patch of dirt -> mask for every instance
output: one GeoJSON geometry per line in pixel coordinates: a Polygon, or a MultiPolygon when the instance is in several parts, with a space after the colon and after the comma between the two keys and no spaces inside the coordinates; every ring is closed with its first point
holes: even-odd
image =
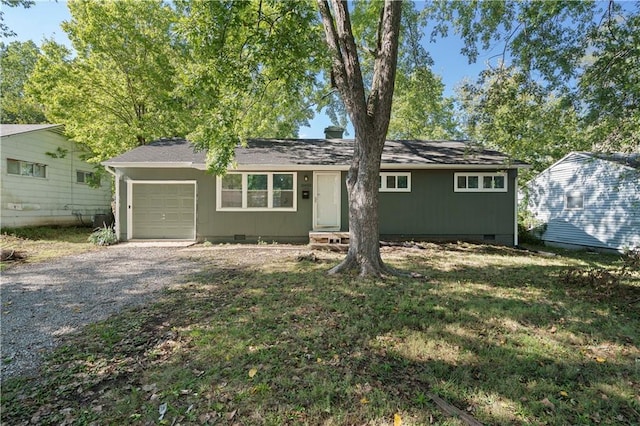
{"type": "Polygon", "coordinates": [[[10,249],[6,249],[2,248],[4,249],[0,249],[0,261],[5,262],[11,262],[22,261],[26,259],[27,257],[25,253],[16,250],[10,249]]]}

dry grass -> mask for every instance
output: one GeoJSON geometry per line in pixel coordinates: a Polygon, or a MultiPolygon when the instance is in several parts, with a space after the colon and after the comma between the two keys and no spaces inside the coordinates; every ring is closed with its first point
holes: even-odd
{"type": "Polygon", "coordinates": [[[98,249],[98,247],[86,241],[93,229],[85,227],[30,227],[10,229],[3,228],[0,237],[0,244],[3,254],[3,260],[0,264],[1,271],[17,263],[25,263],[40,262],[72,254],[76,254],[98,249]],[[4,261],[6,257],[10,258],[4,261]]]}
{"type": "Polygon", "coordinates": [[[206,262],[208,268],[175,285],[157,304],[139,308],[87,328],[54,354],[37,380],[13,380],[3,385],[2,418],[8,424],[75,422],[79,424],[102,424],[385,425],[462,424],[460,419],[446,416],[429,396],[435,394],[487,425],[639,424],[640,418],[640,272],[632,271],[603,291],[603,282],[564,282],[566,270],[602,270],[614,275],[623,269],[617,256],[574,254],[547,257],[510,249],[463,244],[427,245],[425,250],[384,248],[384,258],[393,265],[424,274],[428,279],[390,278],[383,280],[362,280],[351,276],[329,277],[324,273],[341,258],[337,253],[318,253],[319,262],[297,262],[295,251],[270,247],[193,249],[185,252],[206,262]]]}

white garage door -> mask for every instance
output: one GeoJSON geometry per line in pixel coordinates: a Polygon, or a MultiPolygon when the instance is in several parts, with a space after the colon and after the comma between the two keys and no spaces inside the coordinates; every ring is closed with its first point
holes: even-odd
{"type": "Polygon", "coordinates": [[[128,238],[133,239],[185,239],[190,240],[195,239],[196,233],[195,217],[196,183],[190,181],[152,182],[148,181],[138,182],[132,181],[129,186],[130,190],[129,214],[130,232],[128,238]]]}

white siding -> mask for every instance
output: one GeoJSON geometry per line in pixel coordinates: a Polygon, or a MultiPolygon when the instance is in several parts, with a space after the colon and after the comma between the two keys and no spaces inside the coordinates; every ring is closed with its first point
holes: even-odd
{"type": "Polygon", "coordinates": [[[88,185],[76,182],[76,170],[92,171],[94,167],[81,159],[82,152],[77,145],[61,135],[49,130],[42,130],[1,137],[1,161],[0,165],[1,191],[1,227],[10,227],[45,224],[70,224],[91,223],[93,215],[100,213],[108,213],[111,208],[111,184],[109,175],[103,177],[100,188],[93,188],[88,185]],[[46,178],[37,178],[7,174],[7,158],[47,165],[46,178]],[[46,153],[55,153],[58,148],[68,151],[63,158],[54,158],[46,153]]]}
{"type": "Polygon", "coordinates": [[[530,194],[528,206],[537,219],[547,226],[543,239],[550,242],[620,250],[627,248],[640,247],[640,171],[614,162],[596,158],[586,153],[571,153],[542,173],[528,184],[530,194]],[[568,193],[581,193],[584,198],[583,209],[566,209],[565,198],[568,193]]]}

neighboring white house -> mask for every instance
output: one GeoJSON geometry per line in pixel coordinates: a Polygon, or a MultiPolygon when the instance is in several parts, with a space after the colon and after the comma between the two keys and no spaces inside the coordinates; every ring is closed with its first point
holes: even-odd
{"type": "Polygon", "coordinates": [[[108,175],[102,177],[98,187],[89,186],[89,182],[97,178],[93,171],[95,167],[82,160],[83,149],[63,135],[63,126],[47,124],[4,124],[0,125],[1,155],[0,175],[1,183],[0,204],[1,202],[0,224],[3,228],[34,225],[71,224],[91,224],[96,214],[108,214],[111,210],[111,183],[108,175]]]}
{"type": "Polygon", "coordinates": [[[541,224],[543,230],[541,237],[547,244],[571,247],[584,247],[600,249],[622,251],[626,249],[640,248],[640,154],[599,154],[583,152],[572,152],[551,166],[527,184],[529,190],[528,209],[541,224]]]}

